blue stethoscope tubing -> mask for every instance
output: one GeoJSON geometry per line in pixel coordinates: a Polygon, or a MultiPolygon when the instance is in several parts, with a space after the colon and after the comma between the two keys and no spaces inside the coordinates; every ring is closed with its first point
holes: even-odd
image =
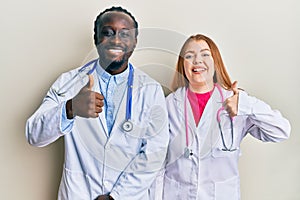
{"type": "Polygon", "coordinates": [[[87,72],[87,75],[90,75],[92,72],[93,74],[93,72],[96,68],[98,59],[95,59],[87,63],[81,68],[80,68],[78,72],[83,72],[85,69],[86,68],[93,63],[94,63],[93,67],[87,72]]]}
{"type": "Polygon", "coordinates": [[[74,86],[77,82],[82,80],[83,77],[80,77],[78,76],[85,75],[83,76],[92,74],[94,70],[95,70],[97,65],[97,62],[98,58],[87,63],[82,67],[81,67],[75,75],[59,89],[57,90],[58,91],[54,90],[57,95],[60,96],[64,96],[65,92],[66,94],[70,88],[74,86]],[[85,72],[88,66],[89,66],[94,63],[93,67],[86,72],[85,72]],[[76,78],[79,77],[78,79],[76,78]]]}
{"type": "MultiPolygon", "coordinates": [[[[233,121],[232,117],[229,116],[231,128],[231,144],[229,148],[227,145],[226,146],[224,135],[222,130],[220,116],[220,112],[225,109],[224,108],[222,105],[221,108],[218,109],[217,114],[217,120],[223,146],[222,150],[231,152],[236,150],[238,149],[233,148],[234,138],[233,125],[233,121]]],[[[187,89],[186,89],[184,106],[185,124],[186,142],[186,148],[185,146],[184,156],[187,157],[192,156],[193,154],[192,150],[189,147],[188,125],[187,104],[188,99],[187,95],[187,89]]],[[[225,102],[224,101],[224,97],[221,88],[218,84],[215,84],[215,86],[218,90],[221,96],[221,103],[225,102]]]]}
{"type": "Polygon", "coordinates": [[[126,111],[126,120],[123,124],[123,130],[127,132],[131,131],[133,129],[133,125],[131,121],[132,107],[132,98],[133,82],[134,70],[133,66],[129,63],[129,72],[127,86],[128,86],[127,91],[126,111]]]}
{"type": "MultiPolygon", "coordinates": [[[[122,126],[123,130],[127,132],[131,131],[133,129],[133,125],[131,121],[132,111],[132,97],[133,83],[134,69],[131,63],[129,63],[129,72],[127,86],[127,93],[126,110],[126,114],[125,119],[126,119],[122,126]]],[[[88,63],[79,70],[79,72],[84,71],[84,67],[85,68],[90,65],[94,62],[95,63],[93,67],[87,72],[87,75],[90,75],[96,68],[98,59],[94,59],[96,60],[93,60],[88,63]]]]}

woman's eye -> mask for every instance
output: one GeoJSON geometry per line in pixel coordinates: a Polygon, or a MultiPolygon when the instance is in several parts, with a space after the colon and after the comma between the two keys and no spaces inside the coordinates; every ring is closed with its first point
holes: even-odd
{"type": "Polygon", "coordinates": [[[188,55],[190,54],[186,55],[183,57],[186,59],[191,59],[192,57],[192,55],[188,55]]]}
{"type": "Polygon", "coordinates": [[[202,56],[207,57],[208,57],[212,54],[208,53],[203,53],[202,56]]]}

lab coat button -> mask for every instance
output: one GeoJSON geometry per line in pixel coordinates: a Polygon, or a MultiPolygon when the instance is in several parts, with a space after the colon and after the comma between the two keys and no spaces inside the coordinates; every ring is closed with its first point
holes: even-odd
{"type": "Polygon", "coordinates": [[[111,147],[110,143],[109,145],[108,143],[105,147],[106,150],[109,150],[111,147]]]}
{"type": "Polygon", "coordinates": [[[109,184],[108,181],[104,181],[103,183],[104,187],[108,187],[109,184]]]}

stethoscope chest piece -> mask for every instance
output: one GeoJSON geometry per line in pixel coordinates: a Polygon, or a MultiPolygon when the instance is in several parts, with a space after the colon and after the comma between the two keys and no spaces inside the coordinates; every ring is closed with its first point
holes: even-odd
{"type": "Polygon", "coordinates": [[[188,158],[193,155],[193,154],[192,150],[187,147],[185,147],[184,153],[184,157],[187,158],[188,158]]]}
{"type": "Polygon", "coordinates": [[[132,104],[132,97],[133,79],[133,74],[134,70],[131,64],[129,64],[129,72],[128,81],[127,86],[128,84],[127,93],[126,111],[126,120],[123,124],[122,127],[124,131],[128,132],[132,131],[133,127],[133,123],[129,120],[131,120],[132,104]]]}
{"type": "Polygon", "coordinates": [[[133,129],[133,125],[131,121],[128,120],[124,122],[122,126],[123,130],[127,132],[129,132],[133,129]]]}

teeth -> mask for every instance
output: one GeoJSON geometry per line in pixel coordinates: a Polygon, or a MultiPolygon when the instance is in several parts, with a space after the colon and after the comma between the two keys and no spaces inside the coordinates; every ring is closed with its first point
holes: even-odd
{"type": "Polygon", "coordinates": [[[120,49],[109,49],[110,52],[117,53],[121,53],[123,51],[120,49]]]}
{"type": "Polygon", "coordinates": [[[191,71],[196,72],[204,71],[207,69],[204,68],[196,68],[191,71]]]}

